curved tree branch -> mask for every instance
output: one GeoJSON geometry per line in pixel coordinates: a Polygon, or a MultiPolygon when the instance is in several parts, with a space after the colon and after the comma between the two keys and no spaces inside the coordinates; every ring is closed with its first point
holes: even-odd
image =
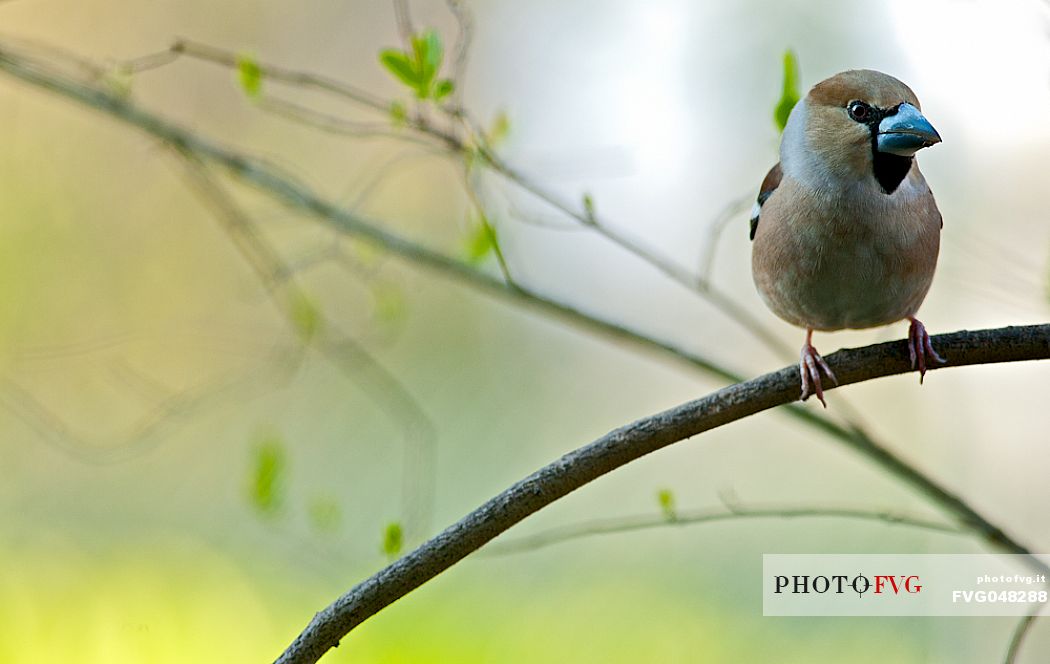
{"type": "MultiPolygon", "coordinates": [[[[430,248],[396,234],[339,206],[265,161],[221,145],[136,106],[119,93],[48,62],[46,58],[26,56],[0,42],[0,71],[105,113],[203,161],[215,164],[290,208],[306,212],[334,230],[375,243],[401,259],[436,272],[478,290],[615,340],[626,341],[681,361],[722,380],[740,381],[738,376],[714,360],[651,337],[514,284],[508,284],[430,248]]],[[[510,512],[510,521],[493,531],[469,531],[470,538],[458,544],[447,540],[483,511],[500,508],[492,501],[403,560],[436,555],[443,565],[426,564],[426,572],[399,562],[362,584],[320,615],[280,661],[312,661],[356,624],[457,561],[526,515],[555,499],[530,484],[535,475],[513,489],[534,493],[531,510],[510,512]],[[341,614],[330,613],[336,605],[344,607],[341,614]]],[[[1004,551],[1026,555],[1029,551],[919,469],[902,460],[854,424],[841,424],[816,411],[793,403],[785,412],[860,452],[889,473],[904,480],[951,515],[968,530],[1004,551]]],[[[966,355],[952,357],[953,365],[1046,358],[1047,326],[1006,329],[1004,337],[970,339],[969,332],[938,337],[938,343],[959,342],[966,355]]],[[[759,379],[780,381],[774,392],[759,388],[758,400],[750,403],[739,391],[746,386],[756,387],[756,381],[730,387],[701,401],[714,409],[697,432],[794,400],[798,386],[785,390],[783,381],[791,382],[796,370],[788,369],[759,379]]],[[[844,374],[843,384],[909,370],[903,355],[888,355],[890,366],[868,353],[895,345],[884,344],[841,356],[846,359],[858,353],[881,362],[875,373],[844,374]]],[[[679,439],[659,430],[647,441],[657,446],[643,449],[566,489],[561,495],[630,460],[679,439]]],[[[325,89],[332,87],[351,99],[359,93],[325,79],[310,79],[309,83],[325,89]]],[[[432,128],[431,134],[448,142],[453,149],[461,148],[457,137],[432,128]]],[[[595,443],[539,472],[539,476],[594,447],[595,443]]],[[[629,427],[609,435],[615,437],[630,431],[629,427]]],[[[954,347],[941,348],[951,354],[954,347]]],[[[671,416],[680,408],[662,415],[671,416]]]]}
{"type": "Polygon", "coordinates": [[[1032,607],[1029,614],[1022,617],[1015,628],[1009,641],[1006,654],[1004,655],[1003,664],[1015,664],[1020,653],[1022,647],[1027,637],[1039,616],[1044,604],[1039,604],[1032,607]]]}
{"type": "MultiPolygon", "coordinates": [[[[409,554],[352,588],[320,612],[277,660],[277,664],[300,664],[316,661],[351,630],[388,605],[427,582],[526,517],[597,478],[654,451],[703,432],[796,400],[799,392],[798,367],[791,366],[727,388],[621,427],[549,464],[505,490],[409,554]]],[[[1050,324],[977,331],[964,331],[933,337],[934,344],[948,360],[938,368],[1050,358],[1050,324]]],[[[905,341],[896,341],[855,349],[840,350],[826,358],[842,386],[911,371],[905,341]]],[[[1008,553],[1030,555],[1030,550],[981,517],[961,497],[925,478],[921,488],[943,508],[990,544],[1008,553]]],[[[915,470],[885,449],[885,463],[915,470]]],[[[1043,562],[1029,556],[1030,564],[1046,573],[1050,571],[1043,562]]]]}

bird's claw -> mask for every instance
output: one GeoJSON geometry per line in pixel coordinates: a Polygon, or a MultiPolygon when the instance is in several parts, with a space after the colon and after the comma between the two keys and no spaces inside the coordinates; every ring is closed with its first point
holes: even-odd
{"type": "Polygon", "coordinates": [[[802,390],[800,400],[805,401],[810,395],[815,395],[826,409],[827,404],[824,398],[821,374],[825,374],[837,386],[837,379],[828,365],[811,344],[807,342],[802,348],[799,366],[801,378],[802,390]]]}
{"type": "Polygon", "coordinates": [[[946,361],[934,349],[929,335],[924,326],[920,321],[914,318],[910,318],[910,323],[908,344],[910,363],[913,370],[918,370],[920,374],[920,384],[922,384],[927,367],[927,361],[943,365],[946,361]]]}

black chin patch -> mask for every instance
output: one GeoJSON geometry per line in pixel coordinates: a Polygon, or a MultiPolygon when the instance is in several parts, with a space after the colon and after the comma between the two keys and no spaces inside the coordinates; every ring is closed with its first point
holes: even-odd
{"type": "Polygon", "coordinates": [[[910,170],[914,158],[879,152],[878,147],[878,129],[881,122],[884,118],[895,115],[899,110],[900,104],[892,108],[886,109],[872,106],[870,116],[865,121],[870,131],[873,169],[873,174],[883,191],[888,195],[893,193],[899,186],[910,170]]]}
{"type": "Polygon", "coordinates": [[[873,166],[874,176],[885,193],[892,194],[898,187],[911,169],[913,158],[881,152],[873,145],[873,166]]]}

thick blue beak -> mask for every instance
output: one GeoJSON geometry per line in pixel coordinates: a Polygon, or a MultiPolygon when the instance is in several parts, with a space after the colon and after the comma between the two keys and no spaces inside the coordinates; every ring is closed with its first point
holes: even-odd
{"type": "Polygon", "coordinates": [[[942,141],[940,135],[915,106],[907,103],[902,103],[895,114],[884,118],[879,124],[877,138],[877,149],[881,152],[888,153],[900,156],[911,157],[920,149],[931,146],[942,141]]]}

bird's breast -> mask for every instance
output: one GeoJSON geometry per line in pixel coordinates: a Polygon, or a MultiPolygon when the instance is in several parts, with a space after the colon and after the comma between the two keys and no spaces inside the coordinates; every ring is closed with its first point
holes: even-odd
{"type": "Polygon", "coordinates": [[[781,318],[801,327],[825,330],[872,327],[891,323],[916,313],[931,283],[939,247],[940,217],[932,197],[921,178],[892,195],[867,193],[836,196],[821,195],[786,179],[762,208],[753,248],[753,275],[757,288],[769,307],[781,318]]]}

